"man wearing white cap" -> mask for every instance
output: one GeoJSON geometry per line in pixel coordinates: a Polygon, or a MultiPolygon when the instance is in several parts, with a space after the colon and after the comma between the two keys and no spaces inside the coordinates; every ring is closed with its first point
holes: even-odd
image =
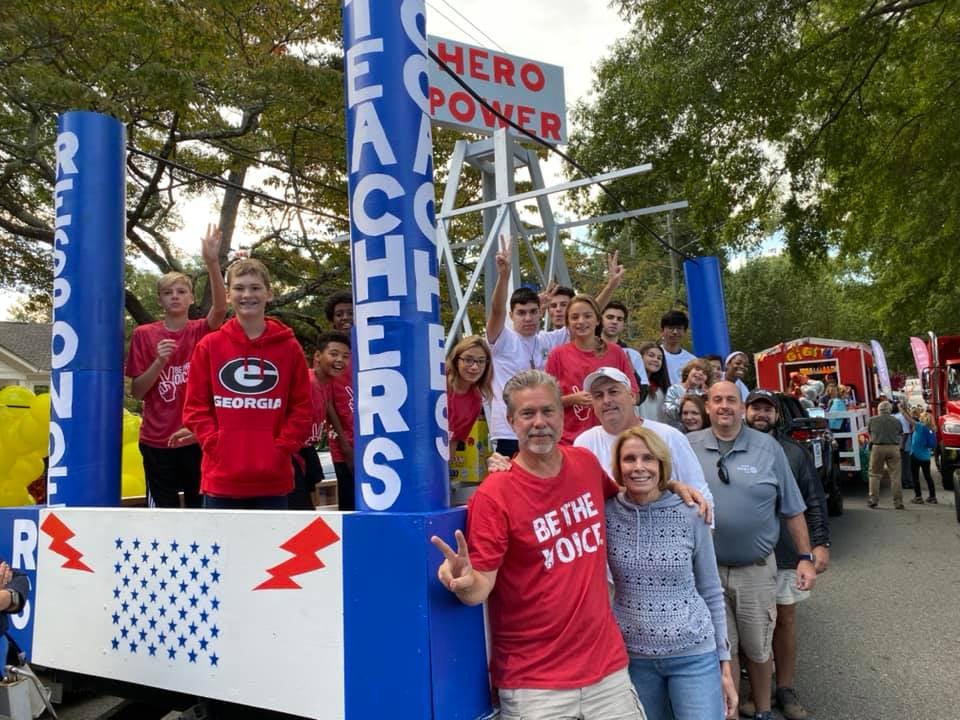
{"type": "Polygon", "coordinates": [[[744,351],[734,351],[728,355],[724,363],[725,371],[725,379],[735,384],[740,392],[741,396],[741,400],[745,402],[750,391],[742,379],[745,375],[749,362],[749,357],[744,351]]]}

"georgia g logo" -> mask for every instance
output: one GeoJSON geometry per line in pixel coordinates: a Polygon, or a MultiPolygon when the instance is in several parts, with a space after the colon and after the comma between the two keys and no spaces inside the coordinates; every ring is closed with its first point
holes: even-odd
{"type": "Polygon", "coordinates": [[[259,358],[238,358],[228,362],[222,366],[219,375],[220,383],[227,389],[238,394],[247,395],[257,395],[269,392],[277,386],[279,379],[279,373],[277,368],[272,362],[259,358]]]}

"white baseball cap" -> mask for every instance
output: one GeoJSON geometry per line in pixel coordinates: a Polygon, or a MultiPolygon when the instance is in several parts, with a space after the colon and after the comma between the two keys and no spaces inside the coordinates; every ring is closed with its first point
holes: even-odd
{"type": "Polygon", "coordinates": [[[584,379],[583,386],[584,391],[590,392],[592,386],[595,381],[601,378],[607,378],[625,385],[628,389],[632,389],[630,379],[620,370],[616,368],[607,366],[603,366],[591,373],[584,379]]]}

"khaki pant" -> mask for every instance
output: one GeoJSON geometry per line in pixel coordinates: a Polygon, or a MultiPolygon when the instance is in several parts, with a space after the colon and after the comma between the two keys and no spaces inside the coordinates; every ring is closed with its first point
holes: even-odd
{"type": "Polygon", "coordinates": [[[880,481],[885,469],[890,478],[892,492],[895,507],[903,505],[903,501],[901,481],[901,467],[900,450],[897,445],[873,445],[870,454],[868,499],[871,504],[879,502],[879,493],[880,481]]]}
{"type": "Polygon", "coordinates": [[[579,718],[586,720],[647,720],[644,711],[626,667],[605,677],[593,684],[580,689],[558,690],[534,689],[499,689],[501,720],[565,720],[579,718]]]}

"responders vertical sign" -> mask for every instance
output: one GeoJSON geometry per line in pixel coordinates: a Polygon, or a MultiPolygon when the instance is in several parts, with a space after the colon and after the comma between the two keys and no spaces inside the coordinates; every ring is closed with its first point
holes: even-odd
{"type": "MultiPolygon", "coordinates": [[[[564,79],[562,67],[438,37],[430,37],[429,44],[434,53],[472,88],[495,108],[520,126],[549,143],[565,144],[567,140],[564,79]]],[[[430,110],[433,121],[473,132],[488,133],[507,125],[480,104],[435,63],[430,61],[430,110]]]]}

